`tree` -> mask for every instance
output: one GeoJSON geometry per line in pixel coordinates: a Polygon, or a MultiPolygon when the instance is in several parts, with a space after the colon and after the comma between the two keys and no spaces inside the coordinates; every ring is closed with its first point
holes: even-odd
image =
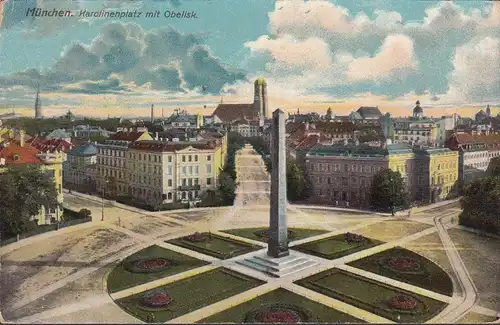
{"type": "Polygon", "coordinates": [[[288,200],[292,201],[296,201],[302,199],[304,191],[305,184],[305,180],[303,175],[300,169],[296,163],[292,161],[287,161],[287,194],[288,200]]]}
{"type": "Polygon", "coordinates": [[[494,157],[490,162],[488,166],[487,173],[488,176],[500,176],[500,157],[494,157]]]}
{"type": "Polygon", "coordinates": [[[232,205],[236,197],[236,185],[234,180],[231,176],[224,172],[223,171],[220,175],[219,186],[219,190],[222,196],[224,204],[228,205],[232,205]]]}
{"type": "Polygon", "coordinates": [[[395,172],[389,169],[384,169],[375,174],[372,182],[371,193],[371,206],[377,210],[386,211],[390,211],[393,216],[397,209],[404,209],[409,206],[410,200],[402,177],[399,172],[395,172]]]}
{"type": "Polygon", "coordinates": [[[53,177],[48,177],[46,172],[37,166],[16,166],[9,169],[0,175],[0,195],[2,202],[0,205],[0,229],[2,229],[4,236],[10,237],[30,229],[36,224],[30,219],[38,215],[43,205],[46,209],[58,207],[57,192],[53,177]]]}
{"type": "Polygon", "coordinates": [[[91,211],[88,209],[84,209],[86,208],[82,209],[78,212],[78,217],[81,219],[87,219],[91,217],[91,211]]]}
{"type": "Polygon", "coordinates": [[[500,176],[491,176],[486,178],[476,179],[469,185],[465,189],[464,195],[461,200],[461,206],[463,210],[459,217],[459,221],[461,225],[472,227],[480,230],[486,232],[500,233],[500,176]]]}

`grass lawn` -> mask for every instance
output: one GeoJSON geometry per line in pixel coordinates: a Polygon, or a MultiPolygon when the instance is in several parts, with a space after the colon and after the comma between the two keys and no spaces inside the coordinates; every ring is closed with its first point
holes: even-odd
{"type": "Polygon", "coordinates": [[[291,247],[293,249],[305,253],[332,260],[348,255],[382,244],[383,242],[365,237],[364,241],[357,243],[349,243],[344,240],[344,234],[341,234],[329,237],[291,247]]]}
{"type": "Polygon", "coordinates": [[[365,258],[351,262],[348,265],[400,281],[404,282],[432,291],[446,295],[452,296],[453,292],[453,284],[451,279],[446,272],[433,262],[418,254],[406,249],[400,247],[396,247],[365,258]],[[411,273],[404,273],[390,268],[383,262],[394,257],[405,257],[417,261],[421,266],[421,272],[411,273]]]}
{"type": "Polygon", "coordinates": [[[164,309],[158,309],[153,312],[155,318],[155,322],[165,322],[204,307],[238,294],[263,284],[264,282],[230,270],[222,268],[218,268],[213,270],[168,284],[154,289],[115,301],[123,308],[132,315],[146,322],[148,316],[152,311],[141,306],[141,301],[143,297],[153,291],[158,289],[166,291],[172,299],[171,303],[164,307],[164,309]]]}
{"type": "Polygon", "coordinates": [[[445,308],[446,304],[442,302],[381,283],[337,269],[331,269],[298,281],[295,283],[325,295],[352,305],[393,321],[408,323],[422,323],[432,318],[445,308]],[[403,294],[411,297],[419,302],[415,309],[410,311],[401,311],[389,308],[388,300],[399,294],[403,294]]]}
{"type": "MultiPolygon", "coordinates": [[[[232,229],[220,231],[222,232],[254,240],[263,242],[267,242],[267,238],[263,238],[262,236],[258,236],[257,232],[262,232],[268,229],[267,227],[262,227],[258,228],[250,228],[232,229]]],[[[294,241],[323,234],[329,232],[325,230],[314,229],[296,228],[288,228],[289,232],[289,236],[288,241],[294,241]]]]}
{"type": "Polygon", "coordinates": [[[107,279],[107,287],[109,292],[112,293],[116,292],[145,283],[182,272],[209,264],[208,262],[202,261],[189,256],[178,253],[161,247],[156,245],[153,245],[138,252],[128,257],[115,267],[109,275],[107,279]],[[164,269],[158,272],[144,273],[135,273],[128,270],[127,266],[136,261],[146,258],[164,258],[173,262],[172,266],[164,269]]]}
{"type": "MultiPolygon", "coordinates": [[[[261,249],[264,247],[250,244],[214,234],[210,234],[210,238],[204,241],[198,242],[193,242],[186,240],[184,237],[173,239],[166,242],[172,244],[196,251],[200,253],[222,259],[227,259],[261,249]]],[[[208,233],[202,233],[201,236],[208,236],[208,233]]]]}
{"type": "Polygon", "coordinates": [[[257,297],[251,300],[198,321],[197,323],[245,323],[246,315],[262,306],[276,303],[281,304],[300,306],[298,308],[308,311],[305,313],[311,317],[303,322],[331,323],[335,322],[342,323],[365,323],[362,321],[352,316],[336,310],[314,301],[284,289],[281,288],[257,297]]]}

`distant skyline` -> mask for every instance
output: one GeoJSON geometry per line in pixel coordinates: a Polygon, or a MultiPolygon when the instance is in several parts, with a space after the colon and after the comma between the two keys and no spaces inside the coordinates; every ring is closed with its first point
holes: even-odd
{"type": "Polygon", "coordinates": [[[177,108],[209,115],[223,96],[225,102],[253,102],[253,79],[263,76],[268,83],[270,109],[280,108],[293,113],[298,108],[304,112],[316,111],[323,114],[330,105],[337,115],[345,115],[361,106],[375,106],[396,116],[410,115],[416,100],[420,100],[428,117],[454,113],[469,116],[490,104],[495,115],[499,112],[500,102],[500,2],[482,1],[452,1],[356,0],[321,1],[286,0],[282,1],[180,0],[119,1],[115,0],[10,0],[0,4],[0,114],[14,109],[24,115],[33,115],[36,87],[40,83],[43,112],[47,116],[62,115],[69,109],[78,115],[97,116],[148,116],[150,104],[155,104],[157,117],[163,109],[168,116],[177,108]],[[142,12],[141,17],[119,19],[78,17],[81,9],[89,11],[119,11],[142,12]],[[73,17],[27,17],[26,10],[36,7],[49,10],[71,10],[73,17]],[[165,11],[197,12],[197,19],[163,18],[165,11]],[[157,10],[163,14],[161,18],[146,18],[144,13],[157,10]]]}

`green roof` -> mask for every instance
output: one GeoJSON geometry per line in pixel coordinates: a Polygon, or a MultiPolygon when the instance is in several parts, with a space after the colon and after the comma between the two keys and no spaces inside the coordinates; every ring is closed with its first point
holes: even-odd
{"type": "Polygon", "coordinates": [[[388,150],[377,147],[363,146],[365,145],[359,146],[349,145],[347,146],[325,146],[313,148],[309,153],[309,155],[316,156],[341,156],[364,157],[384,157],[388,154],[388,150]]]}
{"type": "Polygon", "coordinates": [[[266,85],[266,82],[264,78],[262,77],[259,78],[255,80],[255,84],[262,85],[266,85]]]}

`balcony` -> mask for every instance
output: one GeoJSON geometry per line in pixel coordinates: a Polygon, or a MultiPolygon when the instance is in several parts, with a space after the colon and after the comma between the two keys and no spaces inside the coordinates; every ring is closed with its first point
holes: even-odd
{"type": "Polygon", "coordinates": [[[187,191],[196,190],[200,190],[201,186],[198,184],[196,185],[183,185],[178,187],[178,190],[181,191],[187,191]]]}

